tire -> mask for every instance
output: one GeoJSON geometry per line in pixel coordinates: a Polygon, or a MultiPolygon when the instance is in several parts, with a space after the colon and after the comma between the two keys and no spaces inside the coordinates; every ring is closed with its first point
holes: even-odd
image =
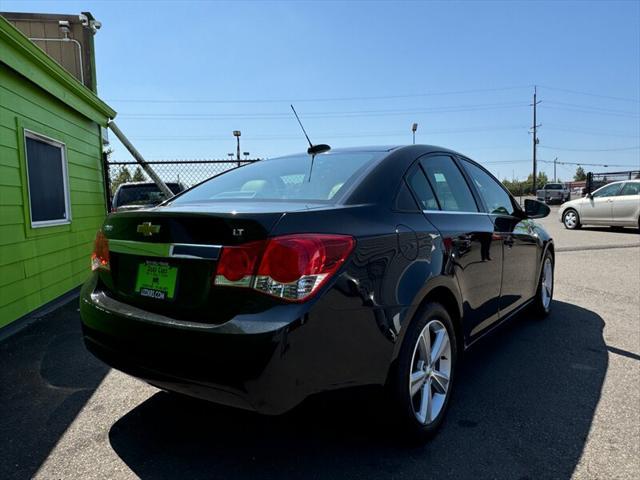
{"type": "Polygon", "coordinates": [[[398,359],[388,385],[393,410],[403,434],[408,436],[410,441],[424,442],[435,434],[442,423],[449,405],[454,386],[458,355],[458,348],[455,330],[450,315],[442,305],[437,303],[427,303],[421,309],[409,326],[403,341],[398,359]],[[430,354],[439,344],[441,353],[435,361],[424,361],[433,358],[430,354]],[[428,339],[428,344],[421,342],[428,339]]]}
{"type": "Polygon", "coordinates": [[[542,262],[542,266],[535,298],[533,304],[533,311],[542,318],[546,317],[550,312],[553,298],[554,284],[554,256],[548,251],[546,251],[542,262]]]}
{"type": "Polygon", "coordinates": [[[572,208],[568,208],[563,214],[562,218],[563,224],[568,230],[573,230],[581,228],[580,218],[578,212],[572,208]]]}

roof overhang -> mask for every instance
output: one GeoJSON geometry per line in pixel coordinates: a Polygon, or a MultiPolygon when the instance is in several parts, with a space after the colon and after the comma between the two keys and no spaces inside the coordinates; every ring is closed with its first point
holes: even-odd
{"type": "Polygon", "coordinates": [[[5,19],[0,15],[0,61],[32,82],[62,102],[93,121],[105,127],[110,119],[115,118],[116,112],[56,62],[5,19]]]}

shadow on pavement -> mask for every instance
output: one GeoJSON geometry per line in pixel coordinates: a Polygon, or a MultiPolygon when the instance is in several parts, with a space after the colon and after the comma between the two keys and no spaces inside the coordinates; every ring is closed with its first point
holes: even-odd
{"type": "Polygon", "coordinates": [[[32,478],[62,435],[89,399],[109,369],[86,351],[82,342],[77,300],[74,300],[0,343],[0,404],[2,411],[0,415],[0,476],[2,480],[32,478]]]}
{"type": "Polygon", "coordinates": [[[542,322],[526,315],[512,322],[475,347],[467,356],[448,418],[437,436],[428,444],[418,447],[406,445],[389,424],[384,411],[373,392],[366,390],[317,396],[283,417],[266,417],[178,398],[166,393],[158,393],[131,411],[114,424],[109,434],[112,447],[135,474],[143,478],[344,478],[350,479],[451,477],[458,478],[568,478],[579,461],[599,398],[607,367],[607,352],[602,335],[604,321],[593,312],[568,303],[555,302],[552,316],[542,322]]]}

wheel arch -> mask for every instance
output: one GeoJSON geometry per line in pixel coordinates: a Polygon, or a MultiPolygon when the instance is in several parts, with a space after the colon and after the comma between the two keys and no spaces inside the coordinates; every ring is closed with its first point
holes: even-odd
{"type": "Polygon", "coordinates": [[[567,211],[572,210],[578,215],[578,220],[580,220],[581,216],[581,211],[579,203],[578,205],[572,205],[567,207],[563,212],[563,220],[565,215],[567,211]]]}
{"type": "Polygon", "coordinates": [[[538,264],[537,270],[537,274],[536,279],[539,284],[542,273],[542,270],[544,259],[548,251],[551,254],[553,262],[553,268],[555,271],[555,246],[553,240],[548,240],[544,244],[538,264]]]}
{"type": "Polygon", "coordinates": [[[432,280],[422,292],[417,301],[408,310],[402,323],[392,356],[389,372],[393,369],[399,355],[408,328],[413,321],[420,316],[426,304],[431,303],[439,303],[446,309],[450,316],[455,329],[456,341],[458,348],[458,352],[462,352],[465,346],[464,331],[462,323],[463,315],[462,301],[454,279],[449,277],[442,276],[432,280]]]}

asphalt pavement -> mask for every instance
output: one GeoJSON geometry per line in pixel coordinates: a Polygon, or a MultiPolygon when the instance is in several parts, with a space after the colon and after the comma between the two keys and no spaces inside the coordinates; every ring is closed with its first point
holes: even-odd
{"type": "Polygon", "coordinates": [[[197,478],[412,479],[422,478],[525,479],[562,478],[595,479],[640,479],[640,234],[603,229],[563,230],[554,213],[542,221],[556,239],[558,249],[553,313],[543,321],[525,313],[473,348],[466,357],[449,414],[438,436],[424,446],[407,445],[392,428],[375,388],[316,396],[286,416],[268,417],[174,397],[104,366],[83,349],[76,302],[70,303],[0,343],[0,479],[59,479],[197,478]]]}

